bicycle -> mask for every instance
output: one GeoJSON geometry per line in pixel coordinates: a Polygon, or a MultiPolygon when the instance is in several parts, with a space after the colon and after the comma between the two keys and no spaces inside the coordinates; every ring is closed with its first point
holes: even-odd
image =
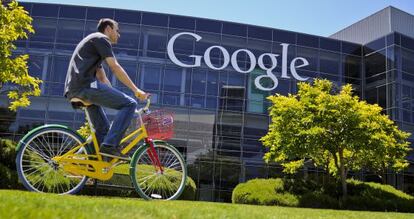
{"type": "Polygon", "coordinates": [[[79,108],[85,111],[86,118],[91,129],[91,135],[85,140],[76,132],[65,126],[54,124],[49,124],[38,127],[26,134],[18,143],[16,162],[18,175],[24,186],[31,191],[64,194],[74,194],[80,191],[89,178],[105,181],[111,179],[114,173],[114,167],[124,164],[129,162],[129,174],[134,187],[141,197],[148,200],[155,199],[173,200],[178,198],[184,189],[187,175],[186,165],[182,156],[176,148],[163,140],[172,137],[172,132],[173,119],[172,115],[161,111],[149,112],[150,100],[148,99],[144,107],[135,111],[137,119],[132,122],[138,127],[120,141],[128,145],[122,149],[121,154],[127,154],[133,149],[137,148],[130,160],[126,160],[119,158],[112,158],[108,161],[104,161],[99,151],[99,147],[94,128],[86,109],[88,104],[74,97],[71,101],[73,108],[79,108]],[[158,137],[162,140],[152,140],[158,137]],[[92,142],[93,148],[88,145],[92,142]]]}

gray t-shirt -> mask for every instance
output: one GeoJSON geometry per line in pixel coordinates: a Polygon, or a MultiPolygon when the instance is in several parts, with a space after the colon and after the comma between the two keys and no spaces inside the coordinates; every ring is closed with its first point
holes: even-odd
{"type": "Polygon", "coordinates": [[[96,32],[89,35],[82,40],[77,46],[71,58],[67,72],[65,83],[64,95],[69,98],[73,97],[73,94],[85,88],[90,88],[92,83],[96,81],[96,70],[102,67],[102,62],[105,58],[110,57],[114,57],[112,47],[108,37],[100,32],[96,32]]]}

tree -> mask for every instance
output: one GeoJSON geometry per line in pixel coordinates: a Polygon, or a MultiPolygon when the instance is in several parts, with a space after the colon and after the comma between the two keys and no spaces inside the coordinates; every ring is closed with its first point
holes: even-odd
{"type": "Polygon", "coordinates": [[[303,82],[298,84],[299,89],[298,94],[285,96],[277,95],[267,97],[272,103],[270,110],[271,123],[267,134],[260,139],[269,150],[264,157],[266,162],[274,161],[281,163],[286,173],[294,173],[303,166],[305,160],[311,160],[316,166],[324,169],[341,181],[343,197],[347,195],[346,178],[349,170],[357,171],[366,168],[376,171],[382,171],[390,167],[398,172],[409,165],[405,158],[410,148],[407,139],[410,134],[399,130],[392,120],[382,113],[382,108],[376,104],[372,105],[360,100],[357,96],[353,96],[351,84],[345,85],[338,91],[334,91],[331,81],[316,79],[313,84],[303,82]]]}
{"type": "Polygon", "coordinates": [[[19,39],[27,39],[29,33],[33,33],[34,31],[31,25],[32,19],[28,14],[16,1],[12,1],[6,5],[2,0],[0,0],[1,4],[0,5],[0,94],[6,93],[11,102],[9,107],[12,111],[16,111],[20,107],[27,107],[30,103],[29,96],[39,96],[40,92],[39,85],[42,81],[37,78],[31,77],[28,73],[27,63],[28,55],[14,55],[13,52],[17,47],[12,43],[19,39]]]}

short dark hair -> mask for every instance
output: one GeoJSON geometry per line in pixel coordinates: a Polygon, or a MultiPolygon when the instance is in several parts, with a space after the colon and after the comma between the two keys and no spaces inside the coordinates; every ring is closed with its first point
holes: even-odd
{"type": "Polygon", "coordinates": [[[97,26],[97,30],[102,33],[104,33],[104,31],[108,25],[109,26],[112,28],[118,23],[114,20],[109,18],[103,18],[101,19],[100,19],[97,26]]]}

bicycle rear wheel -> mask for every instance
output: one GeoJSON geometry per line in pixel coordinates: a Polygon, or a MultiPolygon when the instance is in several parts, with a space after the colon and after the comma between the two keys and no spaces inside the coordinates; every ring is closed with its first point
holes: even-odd
{"type": "Polygon", "coordinates": [[[178,198],[184,190],[187,173],[186,165],[183,158],[176,148],[170,145],[162,142],[154,142],[154,146],[163,170],[164,171],[159,170],[158,166],[154,165],[148,150],[150,146],[143,147],[136,151],[132,159],[131,164],[130,173],[131,179],[136,190],[142,198],[149,200],[150,199],[154,199],[173,200],[178,198]]]}
{"type": "MultiPolygon", "coordinates": [[[[79,191],[83,186],[87,180],[87,177],[82,175],[76,175],[63,171],[62,166],[52,160],[53,157],[62,155],[73,148],[83,143],[84,141],[78,134],[69,129],[60,126],[46,125],[31,132],[23,138],[19,145],[16,161],[18,175],[24,186],[31,191],[62,194],[73,194],[79,191]]],[[[76,153],[79,154],[87,155],[86,149],[82,148],[76,153]]]]}

